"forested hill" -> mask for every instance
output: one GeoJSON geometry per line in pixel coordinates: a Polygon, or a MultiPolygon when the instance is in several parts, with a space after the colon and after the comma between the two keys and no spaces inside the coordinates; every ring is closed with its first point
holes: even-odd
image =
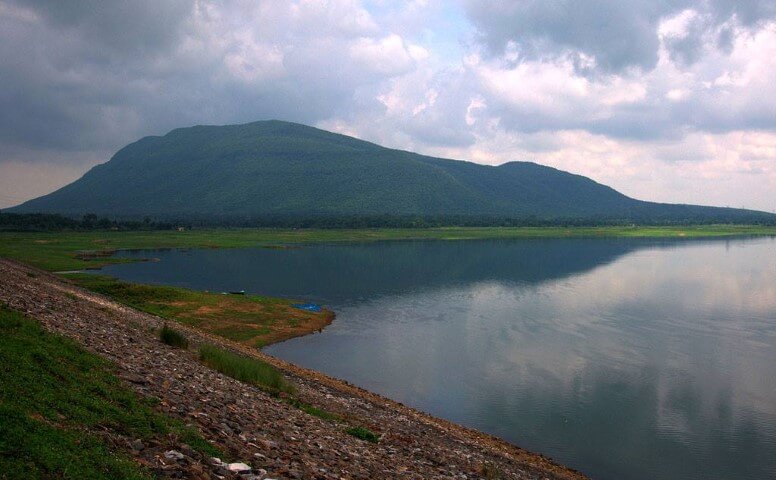
{"type": "Polygon", "coordinates": [[[133,216],[254,217],[292,215],[367,215],[483,216],[546,219],[594,219],[641,222],[773,222],[775,215],[748,210],[654,203],[635,200],[588,178],[528,162],[512,162],[497,166],[437,158],[382,147],[375,144],[299,124],[277,121],[262,121],[242,125],[189,127],[174,130],[164,136],[146,137],[119,150],[111,160],[90,170],[80,179],[52,193],[27,202],[8,211],[133,216]]]}

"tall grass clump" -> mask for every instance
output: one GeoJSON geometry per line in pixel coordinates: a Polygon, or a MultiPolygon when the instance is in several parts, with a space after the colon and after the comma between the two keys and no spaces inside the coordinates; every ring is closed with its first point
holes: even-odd
{"type": "Polygon", "coordinates": [[[171,328],[165,324],[160,331],[160,340],[166,344],[174,347],[184,349],[188,349],[189,343],[186,337],[178,331],[171,328]]]}
{"type": "Polygon", "coordinates": [[[274,394],[282,392],[293,394],[294,390],[292,385],[285,380],[279,370],[260,360],[239,355],[219,348],[212,345],[203,345],[199,351],[200,360],[207,366],[235,379],[258,386],[274,394]]]}

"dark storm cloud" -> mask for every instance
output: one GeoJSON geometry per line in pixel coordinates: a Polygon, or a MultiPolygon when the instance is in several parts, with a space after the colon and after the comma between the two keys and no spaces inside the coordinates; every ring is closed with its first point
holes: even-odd
{"type": "Polygon", "coordinates": [[[133,54],[145,54],[163,51],[177,41],[181,25],[191,12],[195,3],[190,0],[172,0],[168,1],[148,0],[137,0],[116,2],[100,0],[15,0],[17,5],[31,9],[43,18],[50,27],[73,33],[95,47],[101,54],[110,51],[126,55],[133,54]]]}
{"type": "Polygon", "coordinates": [[[0,151],[26,146],[80,150],[102,146],[124,139],[121,130],[138,122],[134,102],[152,87],[143,80],[149,73],[149,66],[175,46],[180,34],[180,27],[191,8],[191,2],[125,2],[75,1],[69,2],[19,1],[6,3],[0,11],[0,75],[3,85],[0,95],[0,151]]]}
{"type": "MultiPolygon", "coordinates": [[[[546,0],[488,1],[466,0],[466,10],[491,52],[498,55],[512,42],[523,56],[536,58],[561,53],[567,50],[579,51],[595,58],[600,69],[611,73],[634,67],[649,70],[655,67],[658,57],[659,39],[657,29],[660,20],[689,8],[697,8],[711,16],[708,26],[720,25],[735,16],[738,21],[747,26],[776,17],[776,3],[771,0],[759,1],[745,1],[721,0],[702,2],[683,0],[546,0]]],[[[683,44],[676,44],[677,54],[687,60],[691,60],[697,48],[690,43],[698,40],[697,34],[683,44]]]]}
{"type": "Polygon", "coordinates": [[[312,124],[347,109],[356,88],[381,81],[387,75],[359,66],[348,56],[347,41],[368,34],[381,35],[357,9],[347,8],[329,22],[312,12],[305,17],[284,2],[244,2],[140,1],[136,2],[0,0],[0,127],[0,161],[5,153],[35,147],[76,151],[116,149],[142,135],[160,134],[177,127],[201,123],[235,123],[276,118],[312,124]]]}
{"type": "Polygon", "coordinates": [[[661,15],[661,9],[657,2],[626,2],[619,0],[598,0],[590,2],[529,0],[514,2],[492,1],[488,2],[468,1],[467,6],[468,13],[493,52],[502,52],[508,42],[515,42],[527,56],[539,57],[548,53],[550,49],[576,49],[595,56],[603,67],[610,69],[619,69],[629,66],[649,67],[656,62],[658,43],[654,28],[661,15]],[[634,8],[639,10],[638,16],[632,12],[634,8]]]}

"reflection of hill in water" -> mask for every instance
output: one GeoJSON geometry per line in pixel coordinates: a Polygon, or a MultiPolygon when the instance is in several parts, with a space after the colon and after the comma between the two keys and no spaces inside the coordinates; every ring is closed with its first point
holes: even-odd
{"type": "MultiPolygon", "coordinates": [[[[639,249],[660,246],[678,246],[695,241],[685,240],[615,239],[521,239],[515,240],[440,241],[412,241],[325,245],[313,245],[298,249],[280,250],[265,249],[177,250],[153,252],[162,262],[118,265],[107,267],[105,272],[130,281],[171,284],[200,289],[223,290],[239,289],[269,295],[300,297],[331,303],[355,299],[488,281],[511,283],[536,284],[572,276],[611,262],[624,255],[639,249]]],[[[148,256],[147,252],[126,252],[125,256],[148,256]]]]}

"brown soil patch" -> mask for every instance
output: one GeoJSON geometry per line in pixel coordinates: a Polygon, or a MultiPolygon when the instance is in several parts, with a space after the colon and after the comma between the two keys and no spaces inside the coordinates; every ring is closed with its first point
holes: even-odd
{"type": "Polygon", "coordinates": [[[104,258],[113,256],[116,252],[116,250],[104,249],[106,250],[84,250],[76,252],[75,258],[82,260],[88,260],[104,258]]]}
{"type": "MultiPolygon", "coordinates": [[[[206,315],[210,315],[224,311],[222,308],[211,306],[201,306],[189,314],[195,316],[206,315]]],[[[177,303],[182,303],[181,301],[177,303]]]]}

